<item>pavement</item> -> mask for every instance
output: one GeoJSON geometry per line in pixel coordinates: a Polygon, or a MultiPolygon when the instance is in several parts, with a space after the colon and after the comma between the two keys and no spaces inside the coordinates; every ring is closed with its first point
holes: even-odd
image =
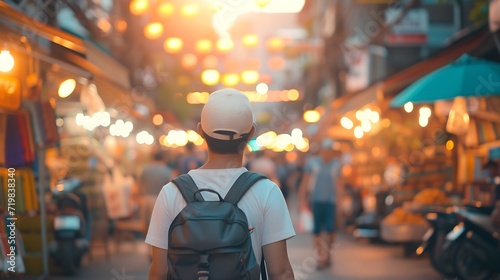
{"type": "MultiPolygon", "coordinates": [[[[289,256],[297,280],[324,280],[328,279],[349,280],[360,280],[364,279],[379,280],[399,280],[403,279],[412,280],[422,279],[431,280],[444,280],[441,276],[433,270],[428,259],[424,257],[416,257],[404,258],[402,246],[382,244],[374,244],[354,239],[348,234],[342,234],[338,236],[334,251],[334,264],[330,269],[322,271],[316,271],[314,253],[311,246],[312,242],[311,234],[303,233],[297,235],[288,242],[289,256]]],[[[139,280],[148,279],[149,260],[148,255],[148,247],[139,240],[134,243],[130,242],[121,246],[118,252],[112,248],[113,252],[109,260],[104,255],[94,254],[91,262],[87,257],[75,276],[70,277],[58,276],[49,276],[51,280],[90,279],[101,280],[139,280]]]]}
{"type": "MultiPolygon", "coordinates": [[[[312,247],[312,235],[308,233],[299,233],[293,238],[288,241],[288,248],[289,256],[294,272],[296,280],[366,280],[443,280],[444,278],[434,271],[427,257],[405,257],[402,246],[386,244],[376,244],[361,240],[354,239],[351,234],[344,232],[337,236],[333,251],[333,266],[326,270],[316,271],[315,266],[315,253],[312,247]]],[[[80,268],[75,276],[69,277],[53,275],[47,279],[54,280],[148,280],[149,258],[149,248],[142,240],[122,244],[117,251],[112,241],[109,245],[112,253],[108,260],[104,253],[100,254],[100,250],[93,251],[92,260],[85,258],[80,268]]],[[[297,207],[290,207],[290,213],[294,221],[298,221],[297,207]]],[[[288,205],[297,205],[292,198],[288,205]]]]}

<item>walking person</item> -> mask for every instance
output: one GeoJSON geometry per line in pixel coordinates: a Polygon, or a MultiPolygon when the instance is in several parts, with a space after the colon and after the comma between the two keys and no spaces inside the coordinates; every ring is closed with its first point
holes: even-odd
{"type": "MultiPolygon", "coordinates": [[[[208,158],[204,165],[188,172],[189,177],[199,190],[193,196],[200,194],[203,203],[218,202],[237,186],[240,176],[247,174],[247,170],[243,165],[243,153],[245,148],[255,131],[252,111],[248,98],[242,93],[233,89],[222,89],[211,94],[201,113],[201,121],[198,125],[198,133],[205,139],[208,149],[208,158]]],[[[184,262],[168,253],[176,252],[177,247],[169,247],[170,242],[187,242],[198,236],[208,236],[218,232],[217,228],[209,228],[201,227],[197,230],[185,231],[177,238],[168,235],[176,228],[170,226],[179,220],[177,215],[194,202],[186,203],[185,189],[182,190],[176,178],[174,183],[168,183],[162,190],[156,202],[146,240],[152,247],[153,258],[149,276],[149,280],[166,279],[173,274],[190,273],[195,276],[175,279],[208,278],[213,274],[229,273],[234,270],[234,266],[239,266],[249,260],[242,259],[236,264],[228,257],[223,261],[211,255],[194,256],[195,269],[187,269],[186,266],[192,266],[194,260],[184,262]],[[212,271],[215,266],[220,266],[220,262],[231,262],[217,271],[212,271]]],[[[289,280],[294,278],[287,251],[286,240],[296,235],[284,198],[276,184],[267,179],[257,181],[239,200],[236,205],[247,217],[253,254],[257,265],[265,257],[269,279],[289,280]]],[[[196,248],[211,246],[205,242],[197,243],[196,248]]],[[[224,274],[224,279],[241,279],[244,277],[234,277],[224,274]]],[[[185,255],[176,256],[185,259],[185,255]]],[[[208,208],[198,214],[202,215],[208,208]]],[[[221,200],[220,205],[225,204],[221,200]]]]}
{"type": "Polygon", "coordinates": [[[302,209],[310,207],[313,214],[313,224],[314,246],[317,258],[317,269],[322,270],[332,265],[331,252],[335,237],[336,225],[336,218],[339,193],[338,190],[341,185],[340,178],[340,164],[338,151],[333,150],[332,145],[332,141],[326,140],[321,144],[320,156],[310,158],[307,162],[304,168],[304,172],[299,192],[299,204],[302,209]]]}
{"type": "Polygon", "coordinates": [[[172,179],[172,170],[165,164],[165,151],[159,150],[153,154],[153,157],[151,162],[145,165],[140,175],[138,185],[138,193],[140,198],[139,207],[143,207],[143,213],[145,213],[144,221],[147,230],[150,222],[154,204],[163,186],[172,179]]]}

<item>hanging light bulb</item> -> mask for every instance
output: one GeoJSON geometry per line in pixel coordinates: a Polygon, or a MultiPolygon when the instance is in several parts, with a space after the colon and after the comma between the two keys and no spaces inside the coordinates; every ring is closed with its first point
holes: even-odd
{"type": "Polygon", "coordinates": [[[0,53],[0,72],[4,72],[5,73],[10,72],[13,68],[15,63],[14,58],[10,53],[10,51],[3,49],[0,53]]]}

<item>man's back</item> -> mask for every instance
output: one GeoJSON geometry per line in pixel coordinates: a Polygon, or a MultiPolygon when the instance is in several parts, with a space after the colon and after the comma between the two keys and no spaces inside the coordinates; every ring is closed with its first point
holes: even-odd
{"type": "MultiPolygon", "coordinates": [[[[262,254],[261,247],[267,244],[292,237],[295,234],[285,202],[279,188],[273,183],[268,180],[261,180],[254,185],[243,197],[238,204],[238,207],[246,214],[250,227],[254,229],[252,235],[252,246],[258,263],[260,263],[262,254]]],[[[148,243],[156,241],[156,246],[167,249],[168,233],[168,228],[173,220],[186,204],[176,186],[169,183],[162,191],[158,199],[162,204],[162,208],[165,209],[167,220],[163,216],[161,219],[154,213],[146,241],[148,243]]],[[[193,179],[199,189],[204,188],[215,190],[223,197],[226,195],[232,185],[241,174],[246,171],[246,168],[233,168],[229,169],[201,169],[193,170],[188,173],[193,179]]],[[[217,195],[206,192],[201,192],[205,200],[218,200],[217,195]]]]}

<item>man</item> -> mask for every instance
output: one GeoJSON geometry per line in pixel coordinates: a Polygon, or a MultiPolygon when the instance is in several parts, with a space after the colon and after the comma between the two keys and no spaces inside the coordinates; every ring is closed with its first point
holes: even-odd
{"type": "Polygon", "coordinates": [[[195,148],[194,144],[192,142],[188,142],[185,147],[185,152],[179,157],[178,162],[177,170],[178,174],[176,175],[180,175],[188,173],[191,170],[199,168],[203,163],[201,161],[195,154],[194,150],[195,148]]]}
{"type": "MultiPolygon", "coordinates": [[[[243,165],[243,152],[248,142],[254,134],[253,114],[247,97],[240,92],[233,89],[222,89],[211,94],[201,113],[201,121],[198,125],[198,132],[206,141],[208,148],[208,159],[202,167],[188,172],[199,188],[208,188],[214,190],[224,197],[238,177],[247,170],[243,165]]],[[[283,197],[278,187],[269,180],[261,180],[247,192],[239,202],[238,206],[247,215],[249,226],[254,229],[251,236],[253,249],[257,262],[260,263],[263,251],[266,262],[269,279],[278,279],[283,280],[294,279],[293,272],[288,257],[286,240],[294,236],[295,232],[283,197]]],[[[168,270],[167,256],[168,248],[168,230],[173,220],[186,205],[185,201],[175,185],[168,183],[162,190],[156,202],[146,240],[152,247],[153,258],[149,276],[149,280],[166,279],[168,270]]],[[[217,196],[208,192],[202,192],[203,198],[207,200],[216,200],[217,196]]]]}
{"type": "Polygon", "coordinates": [[[172,171],[165,163],[165,155],[164,151],[160,150],[153,154],[153,158],[151,162],[144,167],[139,178],[139,187],[138,191],[140,198],[140,207],[143,207],[143,210],[146,228],[148,228],[152,213],[152,208],[163,186],[172,179],[172,171]]]}
{"type": "Polygon", "coordinates": [[[325,269],[331,265],[331,249],[334,241],[334,237],[336,220],[338,193],[337,189],[341,186],[340,179],[340,163],[338,159],[338,151],[333,150],[333,141],[326,140],[322,143],[319,157],[312,157],[306,164],[302,181],[299,192],[300,206],[302,209],[308,207],[312,208],[314,228],[313,229],[315,253],[318,258],[317,263],[317,270],[325,269]],[[321,234],[325,231],[325,235],[321,234]]]}

